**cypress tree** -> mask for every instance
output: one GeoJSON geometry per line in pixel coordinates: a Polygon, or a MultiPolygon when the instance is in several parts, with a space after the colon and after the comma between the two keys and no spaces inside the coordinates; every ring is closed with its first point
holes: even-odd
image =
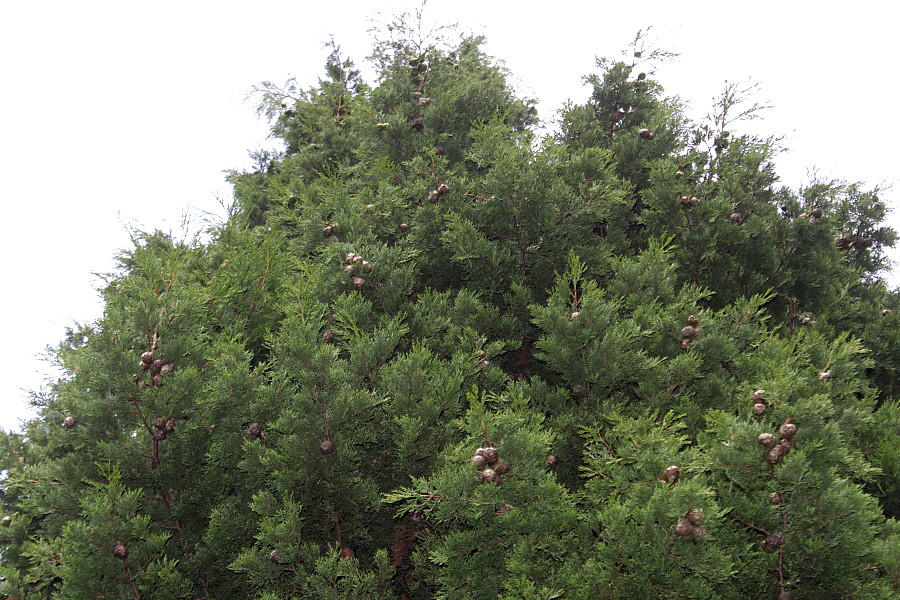
{"type": "Polygon", "coordinates": [[[691,122],[646,66],[666,54],[647,50],[639,35],[624,60],[599,60],[586,103],[563,108],[558,133],[538,139],[534,102],[515,96],[503,67],[483,52],[481,37],[428,42],[401,17],[373,51],[378,80],[370,85],[335,45],[318,86],[260,84],[259,103],[283,149],[256,153],[254,171],[230,172],[235,198],[229,218],[211,231],[211,242],[179,241],[159,232],[137,236],[105,283],[103,318],[70,332],[54,353],[67,375],[34,401],[40,412],[22,434],[2,433],[0,590],[12,598],[462,599],[893,598],[900,589],[897,374],[900,303],[880,277],[896,234],[882,224],[886,206],[878,191],[839,181],[815,181],[797,192],[780,186],[773,166],[779,140],[740,133],[740,117],[752,116],[738,87],[727,86],[708,122],[691,122]]]}

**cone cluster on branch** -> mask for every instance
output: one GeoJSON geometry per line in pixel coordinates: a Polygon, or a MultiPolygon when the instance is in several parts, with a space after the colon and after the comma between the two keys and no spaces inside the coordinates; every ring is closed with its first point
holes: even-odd
{"type": "Polygon", "coordinates": [[[511,466],[508,462],[499,458],[499,450],[493,447],[477,448],[471,460],[472,465],[480,472],[473,477],[477,483],[488,483],[497,486],[501,485],[510,472],[511,466]]]}
{"type": "Polygon", "coordinates": [[[752,395],[752,412],[754,417],[758,422],[762,419],[767,410],[767,404],[764,398],[766,392],[762,389],[757,389],[752,395]]]}
{"type": "Polygon", "coordinates": [[[766,458],[770,465],[774,467],[782,462],[784,458],[796,445],[795,436],[798,430],[797,426],[789,421],[780,426],[778,433],[778,437],[770,433],[763,433],[758,436],[758,442],[768,449],[766,458]]]}
{"type": "Polygon", "coordinates": [[[160,417],[154,420],[152,426],[152,437],[156,440],[164,440],[175,431],[175,422],[172,418],[167,419],[160,417]]]}
{"type": "Polygon", "coordinates": [[[683,537],[692,536],[695,542],[700,540],[707,534],[701,525],[705,517],[704,512],[701,508],[693,508],[685,514],[681,520],[675,525],[675,532],[678,536],[683,537]]]}
{"type": "Polygon", "coordinates": [[[442,183],[433,190],[429,192],[428,197],[428,201],[431,203],[435,203],[443,196],[449,193],[450,189],[448,185],[442,183]]]}
{"type": "Polygon", "coordinates": [[[366,280],[362,277],[357,275],[357,273],[371,273],[372,269],[371,264],[360,255],[351,252],[346,255],[343,261],[345,273],[351,276],[351,282],[353,289],[358,290],[364,289],[366,285],[366,280]]]}
{"type": "Polygon", "coordinates": [[[163,380],[163,376],[174,371],[174,366],[172,362],[161,358],[156,358],[154,351],[147,351],[141,354],[139,366],[142,371],[148,372],[150,381],[146,382],[142,381],[139,374],[133,374],[132,379],[140,388],[149,387],[160,387],[164,385],[163,380]]]}

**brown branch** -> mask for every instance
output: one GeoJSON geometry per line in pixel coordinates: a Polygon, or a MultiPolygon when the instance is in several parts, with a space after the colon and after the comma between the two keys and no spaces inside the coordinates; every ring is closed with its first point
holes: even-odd
{"type": "Polygon", "coordinates": [[[735,515],[732,515],[731,518],[739,522],[749,529],[751,529],[768,535],[771,533],[767,530],[754,525],[743,519],[735,515]]]}
{"type": "Polygon", "coordinates": [[[134,596],[135,600],[141,600],[141,595],[136,585],[135,577],[132,572],[128,561],[127,557],[123,559],[123,563],[128,574],[128,577],[131,584],[134,592],[134,596]]]}

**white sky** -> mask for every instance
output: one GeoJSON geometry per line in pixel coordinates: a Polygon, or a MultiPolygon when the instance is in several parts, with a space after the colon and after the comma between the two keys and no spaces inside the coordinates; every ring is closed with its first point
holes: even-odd
{"type": "MultiPolygon", "coordinates": [[[[0,428],[13,429],[27,412],[25,389],[38,389],[49,369],[37,356],[61,339],[66,326],[100,317],[95,273],[111,271],[115,250],[129,246],[127,227],[180,231],[184,211],[193,213],[193,231],[202,226],[202,213],[224,214],[219,199],[231,198],[222,170],[250,168],[247,150],[274,145],[244,94],[263,79],[281,83],[291,74],[312,85],[321,74],[330,34],[361,68],[371,46],[372,2],[205,1],[155,2],[35,1],[5,3],[0,24],[0,198],[5,212],[0,239],[5,291],[6,335],[0,351],[0,428]]],[[[897,182],[895,145],[900,129],[895,113],[898,49],[893,11],[886,2],[857,1],[832,8],[821,2],[591,2],[559,1],[532,5],[500,0],[430,0],[424,15],[429,23],[460,23],[461,29],[487,35],[487,52],[505,61],[524,94],[538,99],[542,118],[550,118],[568,97],[580,103],[589,95],[580,78],[593,70],[594,55],[617,57],[638,30],[650,26],[659,47],[681,54],[678,61],[657,70],[666,91],[690,102],[693,116],[702,117],[726,81],[750,80],[760,84],[759,101],[774,105],[755,126],[761,132],[784,135],[789,152],[778,161],[782,182],[795,188],[808,181],[807,171],[816,166],[821,175],[874,184],[897,182]]],[[[374,4],[386,16],[419,6],[417,1],[374,4]]],[[[900,205],[900,189],[881,194],[894,206],[900,205]]],[[[900,214],[889,221],[900,230],[900,214]]]]}

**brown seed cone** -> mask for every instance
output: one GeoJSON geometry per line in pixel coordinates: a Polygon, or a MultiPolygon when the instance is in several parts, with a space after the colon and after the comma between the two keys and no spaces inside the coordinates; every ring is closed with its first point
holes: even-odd
{"type": "Polygon", "coordinates": [[[269,561],[274,563],[278,563],[279,561],[279,555],[277,550],[273,549],[269,554],[269,561]]]}
{"type": "Polygon", "coordinates": [[[491,483],[495,485],[499,485],[501,481],[500,474],[493,469],[489,468],[483,471],[482,474],[483,481],[487,483],[491,483]]]}
{"type": "Polygon", "coordinates": [[[832,375],[828,370],[821,372],[818,378],[819,381],[828,381],[832,379],[832,375]]]}
{"type": "Polygon", "coordinates": [[[762,401],[763,397],[764,396],[766,392],[762,389],[758,389],[753,393],[752,398],[753,402],[758,402],[762,401]]]}
{"type": "Polygon", "coordinates": [[[704,511],[700,508],[694,508],[685,515],[685,517],[689,522],[695,526],[699,526],[705,517],[704,511]]]}
{"type": "Polygon", "coordinates": [[[693,314],[691,314],[687,319],[686,324],[689,326],[693,327],[697,327],[699,324],[699,320],[697,316],[693,314]]]}
{"type": "Polygon", "coordinates": [[[672,465],[667,468],[664,472],[663,477],[663,481],[667,484],[674,485],[679,480],[680,474],[680,469],[677,465],[672,465]]]}
{"type": "Polygon", "coordinates": [[[499,452],[496,448],[492,447],[488,447],[484,449],[483,456],[486,459],[487,463],[492,465],[496,463],[499,457],[499,452]]]}
{"type": "Polygon", "coordinates": [[[141,361],[149,365],[153,363],[154,359],[154,353],[150,351],[148,351],[141,354],[141,361]]]}
{"type": "Polygon", "coordinates": [[[333,330],[329,328],[324,331],[322,335],[322,340],[326,343],[332,343],[335,336],[333,330]]]}
{"type": "Polygon", "coordinates": [[[158,374],[165,363],[162,359],[157,359],[152,362],[150,369],[151,374],[158,374]]]}
{"type": "Polygon", "coordinates": [[[160,374],[164,375],[165,374],[171,373],[174,369],[174,365],[171,363],[164,363],[160,369],[160,374]]]}
{"type": "Polygon", "coordinates": [[[583,398],[587,396],[587,390],[585,386],[581,385],[575,385],[572,389],[572,395],[577,398],[583,398]]]}
{"type": "Polygon", "coordinates": [[[129,552],[127,546],[120,542],[118,542],[113,549],[113,553],[116,558],[123,560],[127,558],[129,552]]]}
{"type": "Polygon", "coordinates": [[[352,280],[352,285],[355,290],[360,290],[364,289],[366,282],[364,278],[358,277],[354,277],[352,280]]]}
{"type": "Polygon", "coordinates": [[[784,423],[779,429],[779,435],[783,438],[793,438],[797,431],[797,427],[792,423],[784,423]]]}
{"type": "Polygon", "coordinates": [[[164,430],[166,426],[166,420],[161,417],[154,419],[153,423],[153,427],[157,430],[164,430]]]}
{"type": "Polygon", "coordinates": [[[547,466],[552,469],[556,467],[558,463],[558,457],[553,454],[548,454],[545,460],[547,466]]]}
{"type": "Polygon", "coordinates": [[[253,439],[255,439],[261,436],[263,430],[261,425],[257,422],[253,422],[249,427],[247,431],[248,435],[253,439]]]}
{"type": "Polygon", "coordinates": [[[681,336],[686,339],[692,339],[696,336],[698,332],[697,328],[696,328],[689,325],[682,328],[681,332],[681,336]]]}
{"type": "Polygon", "coordinates": [[[777,443],[775,436],[770,433],[762,433],[757,438],[759,443],[767,448],[773,448],[777,443]]]}
{"type": "Polygon", "coordinates": [[[334,451],[334,443],[330,440],[325,440],[320,443],[319,449],[321,453],[326,456],[331,455],[334,451]]]}
{"type": "Polygon", "coordinates": [[[162,376],[158,374],[152,376],[150,384],[153,387],[160,387],[164,386],[162,376]]]}
{"type": "Polygon", "coordinates": [[[845,251],[849,250],[852,246],[852,242],[848,236],[841,236],[835,238],[835,242],[838,247],[841,251],[845,251]]]}
{"type": "Polygon", "coordinates": [[[569,318],[571,322],[572,321],[576,320],[580,315],[580,313],[576,311],[571,313],[569,318]]]}
{"type": "Polygon", "coordinates": [[[785,449],[779,445],[775,445],[767,454],[767,460],[773,467],[779,463],[786,453],[785,449]]]}
{"type": "Polygon", "coordinates": [[[436,203],[438,200],[440,196],[437,192],[436,190],[431,190],[433,191],[430,191],[427,198],[428,202],[432,203],[436,203]]]}
{"type": "Polygon", "coordinates": [[[170,419],[166,421],[164,431],[168,434],[170,434],[174,432],[175,428],[175,423],[174,419],[170,419]]]}
{"type": "Polygon", "coordinates": [[[776,505],[783,504],[785,500],[784,495],[778,492],[772,492],[769,499],[769,503],[772,505],[776,505]]]}
{"type": "Polygon", "coordinates": [[[694,526],[690,522],[685,520],[681,520],[676,524],[675,529],[676,534],[682,537],[690,536],[694,531],[694,526]]]}
{"type": "Polygon", "coordinates": [[[823,211],[819,206],[815,207],[811,210],[810,215],[814,218],[818,219],[822,217],[823,215],[823,211]]]}
{"type": "Polygon", "coordinates": [[[327,226],[323,227],[322,232],[324,237],[331,237],[334,233],[334,228],[331,226],[327,226]]]}
{"type": "Polygon", "coordinates": [[[768,553],[772,553],[776,552],[779,548],[783,546],[785,541],[783,536],[779,534],[770,534],[762,541],[762,547],[764,551],[768,553]]]}
{"type": "Polygon", "coordinates": [[[400,223],[399,228],[400,231],[404,233],[408,231],[409,227],[407,223],[400,223]]]}
{"type": "Polygon", "coordinates": [[[450,189],[448,185],[441,183],[437,188],[435,191],[440,195],[444,195],[448,193],[449,193],[450,189]]]}
{"type": "Polygon", "coordinates": [[[142,361],[139,361],[138,366],[142,371],[145,371],[151,368],[151,363],[147,363],[142,361]]]}
{"type": "Polygon", "coordinates": [[[796,446],[796,440],[793,438],[784,438],[779,442],[783,449],[785,454],[796,446]]]}
{"type": "Polygon", "coordinates": [[[753,412],[755,416],[759,417],[763,416],[767,409],[766,405],[762,403],[755,403],[753,406],[753,412]]]}
{"type": "Polygon", "coordinates": [[[737,223],[736,224],[741,222],[741,214],[736,212],[731,214],[729,217],[730,222],[735,223],[737,223]]]}
{"type": "Polygon", "coordinates": [[[653,139],[653,132],[646,128],[643,128],[638,131],[639,138],[640,136],[642,139],[651,140],[653,139]]]}
{"type": "Polygon", "coordinates": [[[479,470],[483,470],[485,467],[487,462],[484,455],[476,455],[472,457],[471,461],[474,467],[479,470]]]}
{"type": "Polygon", "coordinates": [[[892,314],[892,310],[890,309],[884,309],[881,314],[882,314],[883,317],[892,314]]]}
{"type": "Polygon", "coordinates": [[[71,416],[66,416],[62,424],[63,428],[68,429],[72,429],[76,424],[76,420],[75,418],[71,416]]]}
{"type": "Polygon", "coordinates": [[[510,472],[511,467],[510,463],[504,460],[498,460],[494,466],[494,469],[497,474],[502,476],[510,472]]]}
{"type": "Polygon", "coordinates": [[[165,439],[167,437],[167,433],[164,428],[163,430],[154,429],[152,432],[152,439],[160,441],[165,439]]]}

